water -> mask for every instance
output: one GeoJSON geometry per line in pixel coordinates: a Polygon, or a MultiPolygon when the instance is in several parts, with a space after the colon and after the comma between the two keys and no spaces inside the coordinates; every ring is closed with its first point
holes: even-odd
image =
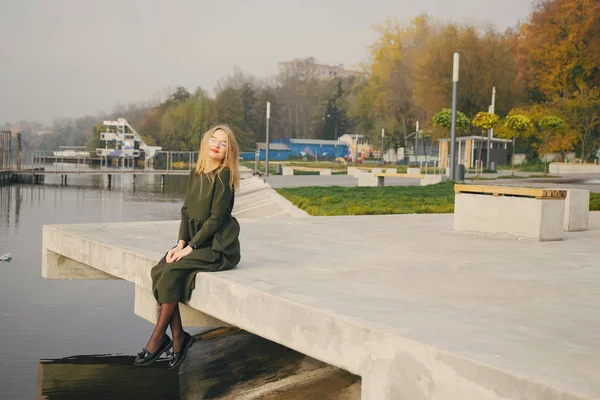
{"type": "MultiPolygon", "coordinates": [[[[134,289],[132,283],[121,281],[46,280],[41,277],[41,234],[43,225],[83,223],[170,220],[179,219],[186,177],[168,177],[164,188],[172,194],[162,194],[153,182],[149,182],[144,192],[125,185],[120,189],[109,191],[93,187],[93,182],[83,182],[84,187],[14,185],[0,188],[0,254],[11,253],[13,261],[0,264],[0,399],[127,399],[236,399],[238,392],[290,377],[303,372],[322,368],[326,365],[277,344],[240,330],[224,330],[210,331],[200,328],[187,329],[197,340],[179,371],[169,371],[163,361],[146,368],[132,367],[134,355],[145,345],[153,326],[133,313],[134,289]]],[[[314,389],[300,387],[298,393],[271,394],[271,399],[336,398],[343,399],[360,399],[360,378],[340,370],[314,389]]]]}
{"type": "MultiPolygon", "coordinates": [[[[45,379],[53,372],[47,365],[61,364],[61,359],[69,357],[75,361],[70,363],[72,380],[83,379],[92,364],[106,368],[110,365],[129,365],[133,356],[144,346],[153,326],[133,314],[133,285],[122,281],[66,281],[46,280],[41,277],[41,240],[42,224],[55,224],[167,220],[178,219],[183,195],[120,190],[108,191],[92,188],[67,188],[44,186],[15,185],[0,188],[0,254],[11,253],[13,261],[0,264],[0,377],[0,399],[32,399],[40,394],[42,371],[46,371],[45,379]],[[74,368],[79,363],[86,365],[84,369],[74,368]],[[111,355],[103,358],[96,355],[111,355]]],[[[120,385],[105,385],[103,398],[132,398],[120,385]]],[[[131,374],[150,379],[164,379],[166,388],[173,374],[134,371],[127,367],[131,374]]],[[[165,398],[160,391],[155,391],[152,398],[165,398]]],[[[64,394],[47,398],[78,398],[64,394]]],[[[107,374],[98,370],[100,376],[107,374]]]]}

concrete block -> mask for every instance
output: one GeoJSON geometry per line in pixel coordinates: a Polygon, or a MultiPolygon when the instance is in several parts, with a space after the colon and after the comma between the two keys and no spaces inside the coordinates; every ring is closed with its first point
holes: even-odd
{"type": "Polygon", "coordinates": [[[294,175],[294,168],[292,167],[283,167],[282,170],[282,175],[285,176],[290,176],[294,175]]]}
{"type": "Polygon", "coordinates": [[[383,173],[383,168],[372,168],[371,171],[372,174],[379,174],[383,173]]]}
{"type": "Polygon", "coordinates": [[[397,174],[398,172],[397,173],[397,168],[387,168],[385,172],[388,174],[397,174]]]}
{"type": "Polygon", "coordinates": [[[43,250],[42,261],[42,277],[46,279],[65,280],[119,280],[119,278],[74,260],[46,249],[47,250],[43,250]]]}
{"type": "Polygon", "coordinates": [[[411,167],[407,168],[407,174],[421,174],[421,168],[415,167],[411,167]]]}
{"type": "Polygon", "coordinates": [[[376,175],[369,173],[362,173],[358,174],[358,186],[361,187],[372,187],[383,186],[383,177],[377,177],[376,175]]]}
{"type": "Polygon", "coordinates": [[[591,163],[584,164],[582,163],[572,163],[556,162],[554,163],[550,163],[549,170],[550,174],[579,174],[590,173],[588,174],[600,173],[600,165],[591,163]]]}
{"type": "Polygon", "coordinates": [[[588,190],[572,189],[568,189],[565,204],[564,227],[564,231],[584,231],[588,229],[589,217],[589,209],[590,193],[588,190]]]}
{"type": "Polygon", "coordinates": [[[347,169],[347,173],[349,176],[353,176],[359,171],[357,167],[348,167],[347,169]]]}
{"type": "Polygon", "coordinates": [[[329,168],[325,168],[320,170],[320,175],[329,176],[333,175],[332,174],[332,170],[329,168]]]}
{"type": "MultiPolygon", "coordinates": [[[[158,304],[150,291],[135,284],[134,309],[134,313],[151,323],[156,324],[158,313],[158,304]]],[[[192,308],[186,304],[180,303],[179,306],[183,326],[206,327],[231,327],[231,325],[213,317],[192,308]]]]}
{"type": "Polygon", "coordinates": [[[424,175],[424,178],[420,180],[420,186],[424,186],[436,184],[440,183],[447,180],[447,177],[444,175],[424,175]]]}
{"type": "Polygon", "coordinates": [[[454,230],[461,232],[486,233],[532,240],[545,241],[562,240],[563,235],[565,200],[540,200],[532,198],[525,198],[502,196],[496,196],[461,193],[455,195],[454,230]]]}

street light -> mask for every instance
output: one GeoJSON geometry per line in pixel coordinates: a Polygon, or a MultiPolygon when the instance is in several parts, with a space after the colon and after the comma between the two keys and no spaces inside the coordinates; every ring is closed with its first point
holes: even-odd
{"type": "Polygon", "coordinates": [[[383,165],[384,165],[384,157],[383,159],[384,151],[384,128],[382,128],[381,135],[381,159],[380,164],[383,165]]]}
{"type": "MultiPolygon", "coordinates": [[[[486,169],[490,170],[490,161],[491,143],[493,135],[493,128],[492,128],[488,130],[487,144],[486,165],[486,169]]],[[[493,87],[492,94],[492,101],[490,106],[489,107],[489,113],[494,115],[495,111],[495,101],[496,89],[497,88],[493,87]]]]}
{"type": "Polygon", "coordinates": [[[450,180],[454,181],[456,177],[456,161],[455,157],[456,137],[456,127],[457,105],[458,86],[459,78],[459,53],[454,52],[453,61],[453,82],[452,105],[451,135],[450,146],[450,157],[449,164],[450,180]]]}
{"type": "Polygon", "coordinates": [[[418,163],[418,144],[419,126],[419,121],[416,121],[416,125],[415,140],[415,152],[414,150],[415,156],[415,163],[418,163]]]}
{"type": "Polygon", "coordinates": [[[269,131],[270,109],[270,102],[267,101],[266,116],[266,153],[265,172],[265,176],[268,177],[269,175],[269,131]]]}

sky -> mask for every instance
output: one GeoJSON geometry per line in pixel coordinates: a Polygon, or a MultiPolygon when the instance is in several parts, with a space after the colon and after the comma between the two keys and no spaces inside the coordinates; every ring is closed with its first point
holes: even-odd
{"type": "Polygon", "coordinates": [[[318,62],[354,68],[368,60],[367,46],[378,38],[373,26],[394,18],[401,22],[407,22],[423,12],[443,21],[489,23],[502,31],[525,20],[532,10],[531,0],[205,0],[0,0],[0,124],[25,120],[49,123],[56,117],[76,117],[112,111],[117,104],[165,100],[170,90],[182,85],[192,92],[199,86],[213,95],[215,83],[239,67],[245,73],[265,78],[278,72],[278,62],[313,56],[318,62]]]}

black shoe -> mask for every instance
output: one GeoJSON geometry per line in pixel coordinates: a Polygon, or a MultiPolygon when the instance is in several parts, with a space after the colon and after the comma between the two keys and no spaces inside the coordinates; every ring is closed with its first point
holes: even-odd
{"type": "Polygon", "coordinates": [[[179,366],[184,360],[187,354],[187,352],[193,343],[194,342],[194,338],[186,332],[184,332],[184,339],[179,352],[173,352],[171,359],[168,365],[169,369],[173,369],[179,366]]]}
{"type": "Polygon", "coordinates": [[[134,366],[145,366],[149,365],[153,363],[165,352],[171,347],[172,341],[169,336],[165,334],[161,343],[158,349],[153,353],[148,352],[145,348],[138,354],[134,361],[134,366]]]}

